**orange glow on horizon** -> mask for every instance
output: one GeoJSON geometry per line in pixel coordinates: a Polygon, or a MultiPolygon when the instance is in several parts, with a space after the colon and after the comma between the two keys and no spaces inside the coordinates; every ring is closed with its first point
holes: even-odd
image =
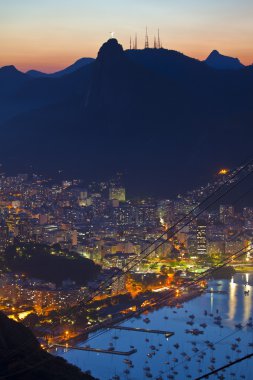
{"type": "Polygon", "coordinates": [[[50,1],[12,0],[14,1],[2,1],[1,6],[0,40],[1,46],[1,52],[0,67],[13,64],[20,70],[36,69],[48,72],[57,71],[65,67],[81,57],[96,57],[100,47],[110,36],[110,31],[115,29],[115,36],[125,49],[129,49],[129,37],[138,34],[138,49],[144,49],[145,29],[147,24],[150,44],[156,34],[159,25],[162,47],[180,52],[203,61],[215,48],[222,54],[239,58],[245,65],[250,65],[253,59],[252,38],[252,26],[253,4],[248,0],[221,1],[217,0],[201,2],[195,0],[169,1],[157,1],[153,0],[137,2],[133,0],[119,1],[56,0],[50,1]]]}
{"type": "MultiPolygon", "coordinates": [[[[48,73],[53,73],[62,70],[71,65],[79,59],[85,57],[92,58],[96,58],[99,50],[102,45],[107,39],[99,41],[93,41],[93,44],[89,43],[84,48],[80,40],[72,46],[69,40],[70,50],[67,44],[63,47],[54,46],[55,50],[51,47],[48,51],[42,48],[27,44],[25,50],[20,50],[20,47],[14,43],[12,45],[12,49],[10,52],[10,47],[6,46],[2,53],[0,60],[0,67],[9,65],[13,65],[20,71],[25,72],[32,69],[48,73]],[[35,54],[30,54],[32,50],[35,54]]],[[[177,45],[171,46],[164,43],[164,48],[178,51],[190,57],[201,61],[205,60],[212,50],[214,46],[202,46],[198,48],[189,48],[189,44],[180,43],[179,40],[177,45]]],[[[253,60],[253,52],[234,49],[225,50],[222,46],[215,47],[220,53],[226,55],[239,58],[244,65],[251,65],[253,60]]],[[[127,43],[118,38],[119,43],[121,43],[125,51],[129,48],[127,43]]],[[[139,49],[143,49],[142,43],[140,45],[139,49]]]]}

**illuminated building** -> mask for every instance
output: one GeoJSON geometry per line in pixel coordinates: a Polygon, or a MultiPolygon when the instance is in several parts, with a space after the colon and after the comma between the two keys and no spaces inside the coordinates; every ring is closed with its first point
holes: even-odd
{"type": "Polygon", "coordinates": [[[0,252],[3,252],[9,244],[10,243],[9,230],[7,226],[3,224],[1,224],[0,227],[0,252]]]}
{"type": "Polygon", "coordinates": [[[73,184],[71,183],[73,182],[69,181],[66,180],[62,182],[62,187],[65,189],[71,186],[73,184]]]}
{"type": "Polygon", "coordinates": [[[79,199],[87,199],[87,191],[81,191],[79,195],[79,199]]]}
{"type": "Polygon", "coordinates": [[[230,220],[229,219],[234,217],[234,207],[230,205],[220,205],[220,221],[223,223],[228,223],[226,222],[230,220]]]}
{"type": "Polygon", "coordinates": [[[112,200],[117,200],[123,202],[125,202],[126,199],[125,188],[121,187],[111,187],[109,190],[109,199],[112,200]]]}
{"type": "Polygon", "coordinates": [[[47,214],[40,214],[39,217],[39,221],[40,225],[44,225],[48,224],[49,219],[47,214]]]}
{"type": "Polygon", "coordinates": [[[225,244],[224,240],[216,240],[214,241],[208,241],[207,246],[207,252],[209,256],[216,258],[222,257],[224,255],[225,251],[225,244]]]}
{"type": "Polygon", "coordinates": [[[16,200],[14,201],[12,201],[12,207],[15,208],[13,209],[20,208],[20,204],[21,206],[20,201],[16,200]]]}
{"type": "Polygon", "coordinates": [[[160,219],[161,222],[164,226],[168,224],[172,224],[175,214],[174,203],[171,201],[169,200],[166,200],[158,202],[158,215],[160,219]]]}
{"type": "Polygon", "coordinates": [[[114,199],[111,201],[112,207],[119,207],[119,200],[115,199],[114,199]]]}
{"type": "Polygon", "coordinates": [[[83,207],[88,205],[87,199],[88,195],[87,191],[81,191],[79,194],[78,199],[78,203],[80,207],[83,207]]]}
{"type": "Polygon", "coordinates": [[[22,219],[24,220],[20,220],[17,225],[16,231],[14,235],[15,236],[17,237],[18,241],[28,242],[30,239],[30,224],[28,220],[29,219],[22,219]]]}
{"type": "Polygon", "coordinates": [[[122,269],[127,265],[129,261],[134,259],[136,258],[136,254],[134,253],[128,253],[118,252],[114,254],[109,254],[105,255],[103,262],[105,263],[108,268],[114,266],[112,267],[116,267],[122,269]]]}
{"type": "Polygon", "coordinates": [[[111,287],[111,293],[114,295],[126,292],[126,276],[125,274],[118,277],[114,278],[111,287]]]}
{"type": "Polygon", "coordinates": [[[243,217],[248,219],[253,220],[253,207],[244,207],[243,210],[243,217]]]}
{"type": "Polygon", "coordinates": [[[244,224],[244,228],[247,230],[251,230],[252,232],[253,228],[253,222],[252,218],[251,220],[246,219],[244,224]]]}
{"type": "Polygon", "coordinates": [[[187,249],[190,255],[190,256],[194,256],[196,255],[197,247],[196,235],[191,234],[191,236],[190,234],[187,240],[187,249]]]}
{"type": "Polygon", "coordinates": [[[6,223],[8,227],[9,231],[15,233],[16,231],[17,224],[20,218],[14,215],[10,215],[6,220],[6,223]]]}
{"type": "Polygon", "coordinates": [[[134,209],[131,205],[127,204],[124,204],[119,207],[115,208],[114,207],[113,215],[114,213],[114,218],[116,225],[128,225],[133,223],[134,219],[134,209]]]}
{"type": "Polygon", "coordinates": [[[157,212],[156,207],[155,205],[149,204],[145,204],[143,205],[138,205],[135,210],[136,215],[135,222],[138,226],[141,226],[149,224],[152,225],[158,224],[159,221],[157,212]]]}
{"type": "Polygon", "coordinates": [[[199,221],[197,225],[196,237],[197,243],[197,254],[201,255],[205,255],[207,252],[207,247],[206,232],[206,228],[207,228],[205,223],[199,221]]]}
{"type": "Polygon", "coordinates": [[[71,240],[72,246],[77,246],[78,244],[78,234],[76,230],[75,230],[71,232],[71,240]]]}
{"type": "Polygon", "coordinates": [[[226,255],[229,255],[237,252],[245,247],[245,244],[243,240],[239,239],[232,239],[225,242],[225,251],[226,255]]]}

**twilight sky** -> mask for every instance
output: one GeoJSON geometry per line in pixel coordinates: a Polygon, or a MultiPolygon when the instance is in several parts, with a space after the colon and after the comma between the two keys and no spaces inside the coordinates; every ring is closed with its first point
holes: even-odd
{"type": "Polygon", "coordinates": [[[186,54],[203,60],[213,49],[217,49],[224,54],[239,57],[244,64],[251,64],[253,60],[253,0],[0,0],[0,43],[1,49],[0,66],[11,64],[24,71],[33,68],[49,72],[58,70],[72,63],[80,57],[95,57],[99,48],[104,41],[108,39],[110,31],[115,31],[115,36],[124,47],[129,48],[129,36],[138,33],[138,47],[143,48],[144,42],[145,26],[148,26],[150,38],[153,42],[153,36],[159,26],[163,47],[180,51],[186,54]]]}

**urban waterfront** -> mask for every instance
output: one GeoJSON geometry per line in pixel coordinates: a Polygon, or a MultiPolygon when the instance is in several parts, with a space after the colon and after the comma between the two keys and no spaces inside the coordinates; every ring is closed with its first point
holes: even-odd
{"type": "MultiPolygon", "coordinates": [[[[128,357],[111,354],[101,354],[76,350],[62,349],[57,349],[57,355],[62,356],[71,363],[76,365],[84,371],[90,371],[94,377],[105,380],[122,378],[132,380],[151,378],[158,379],[179,379],[196,378],[201,375],[250,353],[253,351],[253,329],[251,325],[251,319],[253,315],[253,301],[252,297],[253,285],[253,274],[238,273],[230,280],[210,281],[207,293],[189,301],[181,308],[170,308],[166,307],[143,316],[139,319],[130,320],[124,323],[125,326],[172,331],[175,335],[166,339],[164,335],[120,330],[111,330],[100,335],[95,334],[89,337],[89,341],[79,343],[78,346],[90,345],[92,347],[105,349],[112,346],[118,351],[129,351],[134,345],[138,352],[128,357]],[[194,335],[185,331],[194,329],[202,330],[204,334],[194,335]],[[149,323],[143,322],[148,317],[149,323]],[[245,294],[249,289],[249,294],[245,294]]],[[[251,379],[252,358],[229,368],[225,371],[209,378],[232,379],[251,379]]]]}

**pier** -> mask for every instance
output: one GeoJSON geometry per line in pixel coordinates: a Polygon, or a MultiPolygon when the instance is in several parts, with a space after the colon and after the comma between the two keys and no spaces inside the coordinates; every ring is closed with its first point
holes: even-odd
{"type": "Polygon", "coordinates": [[[157,334],[165,335],[166,338],[168,338],[174,335],[174,332],[165,331],[161,330],[151,329],[139,328],[135,328],[123,326],[113,326],[112,328],[114,329],[130,331],[146,333],[150,333],[157,334]]]}
{"type": "Polygon", "coordinates": [[[64,344],[54,344],[54,347],[77,350],[86,351],[92,352],[109,354],[125,356],[129,356],[137,352],[137,349],[133,349],[129,351],[119,351],[107,349],[103,349],[87,347],[72,346],[64,344]]]}

